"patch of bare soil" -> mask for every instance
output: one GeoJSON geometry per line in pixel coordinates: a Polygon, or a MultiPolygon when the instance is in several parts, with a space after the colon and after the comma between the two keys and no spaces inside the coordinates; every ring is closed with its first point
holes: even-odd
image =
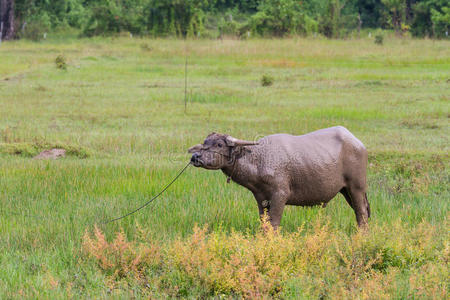
{"type": "Polygon", "coordinates": [[[56,159],[67,156],[66,155],[66,151],[67,150],[63,149],[54,148],[54,149],[42,151],[41,153],[34,157],[34,159],[56,159]]]}

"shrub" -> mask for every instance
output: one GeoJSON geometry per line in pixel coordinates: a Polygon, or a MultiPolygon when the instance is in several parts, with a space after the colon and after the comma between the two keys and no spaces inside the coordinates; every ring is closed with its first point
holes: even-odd
{"type": "Polygon", "coordinates": [[[442,7],[442,12],[439,11],[435,9],[431,9],[431,19],[433,24],[435,36],[439,38],[448,38],[448,33],[450,29],[450,7],[442,7]]]}
{"type": "Polygon", "coordinates": [[[69,25],[76,28],[82,28],[86,23],[90,12],[88,7],[84,5],[81,1],[76,1],[72,0],[67,2],[67,4],[66,11],[67,15],[63,15],[66,20],[63,20],[69,25]]]}
{"type": "Polygon", "coordinates": [[[55,58],[55,64],[58,69],[66,70],[67,68],[66,58],[62,53],[55,58]]]}
{"type": "Polygon", "coordinates": [[[424,1],[419,1],[412,6],[413,14],[413,18],[411,24],[411,32],[413,36],[423,37],[425,36],[441,38],[448,38],[448,32],[450,29],[450,8],[447,1],[443,0],[426,0],[424,1]]]}
{"type": "Polygon", "coordinates": [[[33,143],[19,142],[10,142],[0,143],[0,154],[14,155],[18,155],[26,157],[32,157],[40,153],[41,151],[56,148],[62,149],[66,150],[66,155],[73,156],[82,159],[92,156],[92,151],[89,149],[80,146],[70,145],[62,143],[50,143],[43,141],[37,141],[33,143]]]}
{"type": "Polygon", "coordinates": [[[34,144],[26,143],[0,143],[0,154],[19,155],[25,156],[27,157],[31,157],[39,153],[39,149],[34,144]]]}
{"type": "Polygon", "coordinates": [[[378,45],[382,45],[384,41],[384,38],[382,34],[376,34],[375,36],[374,43],[378,45]]]}
{"type": "Polygon", "coordinates": [[[102,0],[95,3],[91,8],[91,16],[86,25],[83,32],[85,36],[90,36],[114,33],[118,33],[122,30],[124,30],[122,20],[122,13],[119,6],[113,1],[102,0]]]}
{"type": "Polygon", "coordinates": [[[163,249],[150,240],[145,232],[138,228],[139,243],[128,241],[121,230],[110,243],[98,228],[94,228],[93,236],[86,233],[83,239],[83,252],[114,282],[126,278],[137,281],[144,292],[159,290],[153,298],[188,297],[194,294],[200,298],[209,298],[214,295],[248,299],[297,298],[299,294],[305,299],[393,299],[401,293],[411,298],[445,298],[447,273],[446,262],[449,252],[447,232],[439,232],[433,225],[424,222],[413,228],[408,228],[400,220],[389,226],[372,226],[369,232],[357,232],[350,235],[334,231],[325,220],[319,218],[309,230],[300,227],[295,233],[274,232],[265,220],[262,225],[262,230],[254,234],[235,232],[209,232],[207,226],[195,226],[192,235],[166,243],[163,249]],[[399,278],[401,274],[410,285],[403,285],[399,278]]]}
{"type": "Polygon", "coordinates": [[[317,22],[306,14],[300,1],[290,0],[263,0],[258,7],[258,12],[251,17],[249,23],[249,27],[254,34],[265,36],[263,35],[282,36],[288,34],[301,34],[305,35],[317,31],[317,22]]]}
{"type": "Polygon", "coordinates": [[[153,49],[148,43],[142,43],[140,46],[141,50],[146,52],[150,52],[154,50],[153,49]]]}
{"type": "Polygon", "coordinates": [[[264,74],[261,79],[261,85],[265,87],[267,86],[271,86],[274,82],[274,78],[270,75],[266,74],[264,74]]]}
{"type": "Polygon", "coordinates": [[[220,36],[239,36],[240,32],[239,31],[240,24],[232,20],[229,20],[225,21],[225,19],[222,19],[218,24],[218,28],[220,36]]]}
{"type": "Polygon", "coordinates": [[[47,13],[43,12],[32,17],[22,26],[22,30],[18,34],[20,38],[29,39],[33,41],[39,41],[44,38],[44,34],[50,30],[51,26],[50,18],[47,13]]]}
{"type": "Polygon", "coordinates": [[[144,277],[147,268],[160,264],[161,260],[161,256],[159,251],[159,247],[149,243],[137,245],[128,241],[122,231],[118,232],[115,238],[112,242],[108,242],[102,232],[95,226],[93,237],[87,232],[84,234],[82,247],[85,254],[90,258],[94,258],[100,268],[116,279],[131,276],[138,278],[144,277]]]}
{"type": "Polygon", "coordinates": [[[150,0],[144,8],[144,13],[145,19],[142,21],[149,33],[156,36],[167,35],[188,36],[195,37],[200,35],[203,31],[204,27],[203,25],[205,17],[204,9],[208,6],[208,1],[198,0],[187,1],[169,0],[150,0]]]}

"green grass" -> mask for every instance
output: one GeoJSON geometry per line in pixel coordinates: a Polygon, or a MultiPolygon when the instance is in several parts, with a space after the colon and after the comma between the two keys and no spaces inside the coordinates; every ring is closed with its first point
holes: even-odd
{"type": "MultiPolygon", "coordinates": [[[[249,139],[279,132],[301,134],[329,126],[344,125],[367,146],[370,155],[368,194],[372,209],[371,226],[388,226],[399,221],[406,228],[414,228],[423,221],[441,231],[449,214],[449,117],[450,43],[446,41],[387,39],[382,47],[367,39],[342,41],[315,39],[193,41],[95,38],[91,39],[49,41],[38,43],[15,41],[0,44],[0,298],[108,297],[108,276],[82,254],[81,245],[83,234],[97,223],[109,239],[122,227],[129,239],[134,239],[138,224],[146,229],[150,237],[164,244],[191,235],[195,224],[209,224],[212,231],[256,233],[260,226],[255,202],[250,192],[235,184],[227,184],[223,173],[190,168],[163,196],[141,212],[112,224],[100,225],[102,221],[121,215],[142,204],[169,182],[189,159],[187,148],[200,142],[212,131],[227,133],[239,138],[249,139]],[[38,161],[30,158],[51,145],[67,148],[71,155],[58,161],[38,161]],[[189,53],[187,114],[183,111],[185,50],[189,53]],[[67,58],[67,70],[57,70],[54,60],[61,53],[67,58]],[[264,73],[275,78],[272,87],[261,87],[261,78],[264,73]],[[56,280],[57,284],[49,284],[49,278],[56,280]]],[[[302,225],[309,229],[316,220],[329,220],[333,231],[350,236],[356,232],[354,213],[339,195],[325,209],[287,207],[282,222],[283,231],[290,233],[302,225]]],[[[142,287],[132,281],[128,286],[117,290],[116,296],[141,295],[142,287]]]]}

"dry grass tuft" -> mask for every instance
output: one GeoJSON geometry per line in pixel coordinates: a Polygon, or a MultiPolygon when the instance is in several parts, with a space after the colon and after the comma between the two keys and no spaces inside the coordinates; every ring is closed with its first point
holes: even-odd
{"type": "Polygon", "coordinates": [[[109,274],[111,282],[126,277],[140,280],[143,290],[150,291],[155,287],[165,291],[165,296],[175,297],[188,296],[192,290],[201,291],[204,296],[221,295],[251,299],[286,298],[328,298],[389,299],[395,296],[438,298],[445,296],[447,291],[446,279],[449,249],[445,236],[429,223],[422,223],[413,229],[405,228],[399,220],[393,227],[373,226],[369,232],[364,233],[358,232],[350,236],[335,231],[326,223],[317,222],[310,231],[300,228],[294,233],[274,232],[267,223],[263,223],[261,231],[253,235],[233,231],[229,234],[222,232],[209,232],[207,226],[195,226],[192,234],[188,238],[176,240],[167,244],[163,250],[153,243],[143,242],[138,244],[127,241],[123,232],[119,232],[111,243],[107,242],[102,232],[96,227],[92,237],[86,232],[83,241],[83,249],[88,256],[95,259],[100,269],[109,274]]]}
{"type": "Polygon", "coordinates": [[[161,260],[160,248],[152,243],[142,243],[138,245],[128,241],[123,231],[117,232],[115,239],[111,242],[107,241],[104,234],[95,225],[93,237],[86,231],[83,238],[82,249],[87,256],[95,259],[99,267],[110,275],[115,279],[119,279],[128,276],[133,276],[136,278],[143,278],[145,271],[155,265],[160,264],[161,260]]]}

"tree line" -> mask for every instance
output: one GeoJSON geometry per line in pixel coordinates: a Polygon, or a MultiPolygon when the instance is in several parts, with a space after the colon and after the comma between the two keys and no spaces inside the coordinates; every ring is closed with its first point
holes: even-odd
{"type": "Polygon", "coordinates": [[[39,39],[43,33],[61,28],[76,28],[85,36],[105,35],[126,32],[136,35],[165,36],[180,36],[218,37],[228,35],[243,37],[254,36],[275,36],[320,34],[330,38],[341,38],[365,28],[393,29],[399,36],[409,31],[415,37],[447,38],[450,25],[450,5],[448,0],[0,0],[0,39],[23,38],[39,39]]]}

